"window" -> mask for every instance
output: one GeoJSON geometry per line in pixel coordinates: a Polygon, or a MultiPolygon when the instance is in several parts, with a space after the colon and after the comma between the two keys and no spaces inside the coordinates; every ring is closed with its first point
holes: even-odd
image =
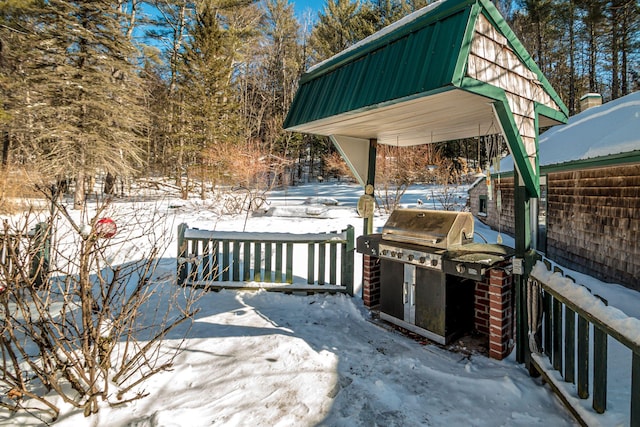
{"type": "Polygon", "coordinates": [[[487,195],[479,195],[479,202],[478,215],[481,216],[487,216],[487,195]]]}

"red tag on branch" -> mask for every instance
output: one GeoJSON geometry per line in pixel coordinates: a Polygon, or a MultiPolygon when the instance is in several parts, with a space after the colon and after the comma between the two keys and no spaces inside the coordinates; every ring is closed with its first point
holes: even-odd
{"type": "Polygon", "coordinates": [[[114,236],[117,232],[117,227],[115,222],[110,218],[102,218],[96,222],[95,228],[95,232],[98,237],[106,238],[110,238],[114,236]]]}

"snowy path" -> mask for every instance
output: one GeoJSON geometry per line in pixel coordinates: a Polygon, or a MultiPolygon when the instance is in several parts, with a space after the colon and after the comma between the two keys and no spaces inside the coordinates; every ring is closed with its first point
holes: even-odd
{"type": "MultiPolygon", "coordinates": [[[[386,330],[368,321],[368,313],[354,300],[342,295],[295,296],[276,293],[223,291],[209,294],[202,300],[203,310],[198,316],[185,352],[181,356],[176,370],[162,374],[152,379],[147,388],[161,390],[158,394],[132,404],[127,408],[107,410],[98,414],[98,425],[123,426],[194,426],[216,425],[235,426],[438,426],[450,425],[489,426],[574,425],[571,418],[548,390],[529,377],[523,368],[510,359],[499,362],[480,356],[466,357],[462,354],[449,352],[432,345],[425,346],[396,332],[386,330]]],[[[81,425],[82,419],[79,413],[59,425],[81,425]]]]}

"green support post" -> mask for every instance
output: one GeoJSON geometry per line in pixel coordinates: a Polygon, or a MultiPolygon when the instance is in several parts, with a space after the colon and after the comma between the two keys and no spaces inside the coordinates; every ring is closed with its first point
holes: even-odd
{"type": "Polygon", "coordinates": [[[527,278],[532,266],[532,260],[528,260],[527,254],[531,245],[530,220],[530,198],[525,187],[520,185],[520,178],[517,172],[514,175],[514,197],[515,219],[515,256],[520,262],[521,271],[515,275],[514,280],[516,303],[516,360],[520,363],[525,363],[530,371],[530,350],[528,344],[528,323],[526,299],[526,290],[527,278]]]}
{"type": "MultiPolygon", "coordinates": [[[[368,165],[367,179],[365,185],[365,189],[369,184],[371,187],[371,189],[375,188],[376,156],[377,156],[377,139],[370,139],[369,142],[368,165]]],[[[363,221],[364,223],[364,231],[363,229],[365,235],[372,234],[373,230],[373,216],[369,217],[365,217],[363,221]]],[[[370,195],[375,197],[374,192],[370,195]]]]}

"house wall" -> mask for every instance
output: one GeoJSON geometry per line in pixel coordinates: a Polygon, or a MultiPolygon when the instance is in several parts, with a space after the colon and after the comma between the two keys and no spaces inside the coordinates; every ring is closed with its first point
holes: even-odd
{"type": "MultiPolygon", "coordinates": [[[[640,203],[640,163],[578,170],[559,171],[547,174],[548,191],[547,238],[546,256],[557,263],[607,282],[619,283],[631,289],[640,290],[640,203]]],[[[499,219],[503,232],[513,234],[513,179],[502,179],[500,184],[502,203],[501,215],[496,215],[495,206],[498,183],[493,179],[494,200],[488,202],[488,215],[478,218],[497,230],[499,219]]],[[[480,183],[470,191],[470,203],[472,214],[477,215],[479,195],[487,188],[485,183],[480,183]]]]}
{"type": "Polygon", "coordinates": [[[479,214],[480,200],[480,195],[488,195],[486,180],[483,180],[469,190],[469,198],[470,210],[474,216],[494,229],[511,235],[515,235],[514,222],[514,208],[513,193],[514,191],[513,178],[502,178],[501,176],[499,185],[497,179],[493,178],[492,186],[493,192],[493,196],[492,200],[487,200],[487,210],[486,215],[479,214]],[[500,189],[501,205],[499,212],[497,207],[498,185],[500,189]]]}

